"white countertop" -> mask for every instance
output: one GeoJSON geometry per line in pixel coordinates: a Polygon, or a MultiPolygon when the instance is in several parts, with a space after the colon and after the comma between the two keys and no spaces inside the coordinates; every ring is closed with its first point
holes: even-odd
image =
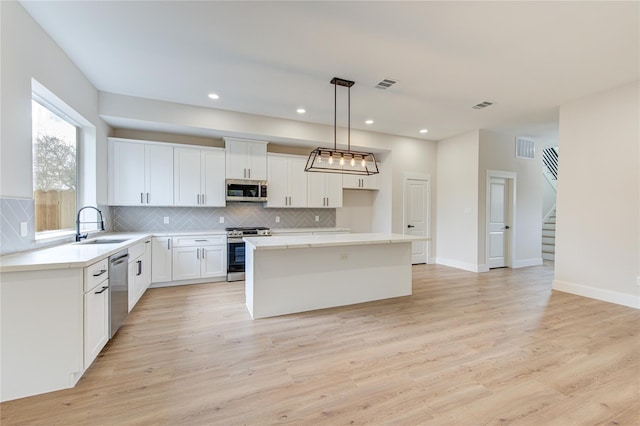
{"type": "Polygon", "coordinates": [[[272,235],[285,234],[308,233],[337,233],[335,232],[349,233],[351,229],[347,228],[329,227],[331,228],[323,227],[319,227],[313,228],[312,226],[308,228],[271,228],[272,235]]]}
{"type": "Polygon", "coordinates": [[[424,237],[420,237],[398,234],[376,233],[354,233],[350,234],[287,235],[266,237],[245,237],[242,239],[256,250],[275,249],[284,249],[337,246],[371,244],[403,243],[417,241],[427,241],[431,239],[424,237]]]}
{"type": "Polygon", "coordinates": [[[22,271],[56,269],[75,268],[82,268],[90,265],[122,250],[128,248],[145,239],[149,238],[154,234],[148,233],[112,233],[99,235],[97,239],[126,239],[127,241],[116,244],[87,244],[71,243],[43,249],[17,253],[0,257],[0,272],[18,272],[22,271]]]}

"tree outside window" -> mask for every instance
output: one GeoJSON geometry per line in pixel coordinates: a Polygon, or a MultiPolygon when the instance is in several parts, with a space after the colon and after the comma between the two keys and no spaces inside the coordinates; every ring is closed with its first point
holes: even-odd
{"type": "Polygon", "coordinates": [[[75,228],[75,220],[77,184],[77,128],[57,114],[34,100],[32,104],[33,140],[33,182],[35,206],[35,232],[55,231],[75,228]]]}

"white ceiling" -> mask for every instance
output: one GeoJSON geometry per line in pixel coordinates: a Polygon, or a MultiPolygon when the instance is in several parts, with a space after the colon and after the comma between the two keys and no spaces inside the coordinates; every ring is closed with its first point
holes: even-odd
{"type": "MultiPolygon", "coordinates": [[[[356,81],[351,91],[352,128],[436,140],[479,128],[516,131],[524,135],[542,138],[557,138],[558,105],[639,79],[640,49],[639,2],[480,2],[329,2],[321,1],[287,2],[198,2],[22,1],[23,5],[100,91],[324,124],[333,124],[333,86],[328,82],[335,76],[356,81]],[[373,88],[384,77],[399,81],[387,91],[373,88]],[[485,100],[496,104],[481,111],[470,107],[485,100]],[[221,99],[212,102],[206,94],[217,92],[221,99]],[[308,110],[303,117],[295,112],[299,106],[308,110]],[[429,128],[428,135],[418,134],[420,128],[429,128]],[[372,125],[363,124],[368,117],[376,122],[372,125]]],[[[346,124],[346,89],[338,89],[338,124],[346,124]]]]}

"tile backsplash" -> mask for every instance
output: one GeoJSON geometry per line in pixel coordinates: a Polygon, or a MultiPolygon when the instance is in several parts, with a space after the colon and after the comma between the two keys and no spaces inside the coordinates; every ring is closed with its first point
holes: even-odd
{"type": "Polygon", "coordinates": [[[113,230],[119,232],[139,231],[154,232],[192,231],[220,230],[227,227],[242,226],[262,226],[273,228],[336,227],[336,209],[307,209],[263,208],[262,204],[246,203],[229,203],[226,207],[214,208],[192,207],[112,207],[113,230]],[[224,217],[224,223],[220,223],[220,217],[224,217]],[[276,224],[276,217],[280,217],[280,222],[276,224]],[[169,223],[164,223],[165,218],[169,218],[169,223]],[[317,215],[319,220],[315,221],[317,215]]]}
{"type": "MultiPolygon", "coordinates": [[[[262,204],[244,203],[230,203],[225,207],[216,208],[188,207],[114,207],[98,205],[104,215],[106,231],[125,232],[137,231],[152,232],[192,231],[221,230],[227,227],[242,226],[263,226],[271,228],[291,228],[336,227],[336,209],[306,209],[263,208],[262,204]],[[165,223],[165,217],[169,217],[169,223],[165,223]],[[224,217],[224,223],[220,223],[220,217],[224,217]],[[280,221],[276,222],[278,216],[280,221]]],[[[73,241],[74,236],[46,243],[35,243],[34,222],[34,199],[3,198],[0,201],[0,255],[46,247],[73,241]],[[27,222],[27,237],[20,236],[20,222],[27,222]]]]}
{"type": "Polygon", "coordinates": [[[28,250],[34,247],[34,214],[35,208],[33,199],[3,198],[0,198],[0,254],[6,254],[15,252],[28,250]],[[22,237],[20,234],[20,222],[27,222],[27,236],[22,237]]]}

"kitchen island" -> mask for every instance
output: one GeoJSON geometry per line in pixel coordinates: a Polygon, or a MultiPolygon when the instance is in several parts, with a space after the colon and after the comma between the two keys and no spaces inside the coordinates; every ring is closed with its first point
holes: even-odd
{"type": "Polygon", "coordinates": [[[255,237],[245,237],[246,247],[246,270],[245,287],[246,305],[253,319],[262,318],[404,296],[412,295],[411,242],[425,240],[428,238],[396,234],[355,234],[255,237]]]}

